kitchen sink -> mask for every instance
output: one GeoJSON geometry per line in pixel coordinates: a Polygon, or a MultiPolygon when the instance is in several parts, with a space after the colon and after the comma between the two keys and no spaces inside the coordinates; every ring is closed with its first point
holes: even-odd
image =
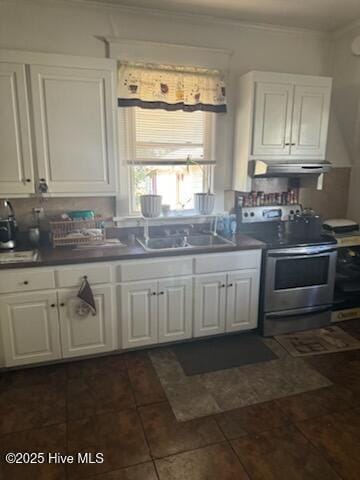
{"type": "Polygon", "coordinates": [[[137,238],[137,240],[144,249],[148,251],[152,251],[156,250],[157,251],[179,249],[185,249],[190,248],[190,245],[188,244],[185,236],[170,236],[168,237],[159,237],[146,239],[142,238],[137,238]]]}
{"type": "Polygon", "coordinates": [[[207,233],[205,234],[184,235],[178,236],[156,237],[147,239],[141,238],[137,238],[138,243],[147,251],[163,251],[178,250],[185,249],[183,250],[210,247],[218,247],[235,245],[233,242],[222,237],[211,233],[207,233]]]}
{"type": "Polygon", "coordinates": [[[188,244],[192,247],[213,247],[234,245],[235,243],[220,236],[210,233],[208,234],[203,234],[189,235],[187,238],[188,244]]]}

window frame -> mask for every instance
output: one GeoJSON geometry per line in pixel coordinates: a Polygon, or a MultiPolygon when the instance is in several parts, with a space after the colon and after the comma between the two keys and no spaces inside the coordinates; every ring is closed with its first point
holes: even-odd
{"type": "MultiPolygon", "coordinates": [[[[126,107],[121,114],[123,115],[122,123],[124,127],[123,137],[124,143],[122,150],[125,156],[126,165],[123,165],[127,172],[128,210],[130,215],[138,216],[140,212],[135,208],[136,206],[134,183],[133,166],[128,164],[126,159],[131,158],[135,158],[136,154],[136,142],[135,111],[134,107],[126,107]]],[[[208,112],[203,112],[205,116],[204,147],[204,157],[211,161],[215,158],[216,122],[216,114],[208,112]]],[[[214,172],[215,164],[201,164],[204,172],[203,179],[203,189],[204,193],[208,188],[213,192],[214,184],[214,172]]],[[[179,212],[190,213],[195,211],[192,209],[183,209],[181,210],[172,210],[171,212],[179,212]]],[[[166,164],[159,162],[159,166],[166,164]]]]}

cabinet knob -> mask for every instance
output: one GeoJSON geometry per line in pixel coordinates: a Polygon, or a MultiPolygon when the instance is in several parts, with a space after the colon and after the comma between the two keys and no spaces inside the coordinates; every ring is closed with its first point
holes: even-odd
{"type": "Polygon", "coordinates": [[[149,294],[153,296],[157,295],[157,292],[152,292],[149,294]]]}
{"type": "Polygon", "coordinates": [[[291,143],[291,146],[295,146],[297,144],[295,143],[291,143]]]}
{"type": "Polygon", "coordinates": [[[23,282],[24,285],[28,285],[29,283],[30,282],[26,280],[23,282]]]}
{"type": "Polygon", "coordinates": [[[52,308],[55,308],[56,304],[55,305],[54,303],[50,305],[52,308]]]}
{"type": "Polygon", "coordinates": [[[286,142],[285,145],[285,146],[289,146],[290,144],[290,142],[286,142]]]}
{"type": "Polygon", "coordinates": [[[63,303],[60,303],[60,306],[63,307],[65,306],[65,303],[61,302],[63,303]]]}
{"type": "Polygon", "coordinates": [[[227,286],[225,284],[221,284],[221,288],[225,288],[227,286]]]}
{"type": "Polygon", "coordinates": [[[229,286],[227,287],[232,287],[233,285],[233,283],[231,283],[227,285],[229,286]]]}
{"type": "Polygon", "coordinates": [[[159,294],[160,295],[164,295],[164,291],[160,291],[159,294]]]}
{"type": "Polygon", "coordinates": [[[31,179],[30,178],[26,178],[26,182],[30,183],[31,181],[31,179]]]}

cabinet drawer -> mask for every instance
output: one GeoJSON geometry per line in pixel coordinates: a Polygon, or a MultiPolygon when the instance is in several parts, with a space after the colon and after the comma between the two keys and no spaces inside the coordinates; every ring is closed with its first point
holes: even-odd
{"type": "Polygon", "coordinates": [[[34,269],[20,269],[22,270],[11,271],[5,270],[0,272],[0,293],[19,292],[25,292],[35,290],[53,289],[55,286],[54,272],[50,270],[34,269]]]}
{"type": "Polygon", "coordinates": [[[74,267],[74,266],[68,268],[66,267],[56,270],[56,283],[58,287],[75,287],[80,286],[84,276],[87,276],[90,285],[109,283],[111,282],[111,265],[82,265],[74,267]]]}
{"type": "Polygon", "coordinates": [[[195,257],[194,264],[194,273],[197,274],[223,272],[236,270],[260,268],[261,250],[248,250],[246,251],[206,255],[195,257]]]}
{"type": "Polygon", "coordinates": [[[161,278],[173,276],[190,275],[192,274],[192,257],[180,257],[178,258],[170,258],[151,260],[123,262],[117,266],[116,279],[119,282],[125,282],[143,280],[155,278],[161,278]]]}

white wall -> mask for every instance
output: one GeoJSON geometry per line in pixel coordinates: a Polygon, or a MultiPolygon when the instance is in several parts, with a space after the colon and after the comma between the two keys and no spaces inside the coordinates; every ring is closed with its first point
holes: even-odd
{"type": "Polygon", "coordinates": [[[340,128],[353,164],[349,194],[348,211],[348,217],[357,221],[360,223],[360,56],[354,56],[350,50],[350,46],[354,38],[360,34],[360,25],[342,33],[333,40],[333,63],[334,91],[333,95],[334,99],[334,104],[339,122],[340,128]]]}
{"type": "Polygon", "coordinates": [[[216,23],[191,17],[171,16],[129,12],[128,9],[67,4],[63,1],[49,3],[43,0],[0,0],[0,48],[41,51],[102,57],[106,55],[106,49],[101,37],[114,36],[132,39],[229,49],[233,51],[230,68],[230,79],[228,93],[230,110],[220,125],[215,189],[218,193],[230,188],[232,168],[231,160],[232,154],[233,118],[232,102],[235,76],[253,69],[316,75],[329,75],[331,71],[331,56],[329,37],[314,33],[283,29],[251,27],[234,23],[221,21],[216,23]]]}

